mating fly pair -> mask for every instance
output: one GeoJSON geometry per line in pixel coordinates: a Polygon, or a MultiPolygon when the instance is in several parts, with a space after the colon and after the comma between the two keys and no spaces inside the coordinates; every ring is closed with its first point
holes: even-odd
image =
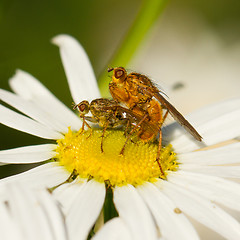
{"type": "MultiPolygon", "coordinates": [[[[126,130],[130,127],[130,132],[129,132],[125,143],[120,154],[123,154],[127,142],[133,133],[136,132],[139,139],[145,142],[153,141],[159,135],[159,142],[156,160],[162,173],[163,171],[159,161],[162,144],[162,133],[161,128],[168,114],[168,113],[193,136],[196,140],[200,141],[203,139],[190,123],[180,114],[176,108],[167,101],[163,96],[160,91],[147,76],[133,72],[128,74],[126,70],[122,67],[108,69],[108,72],[113,72],[112,79],[109,85],[109,89],[112,96],[113,100],[104,99],[102,98],[94,100],[89,104],[87,101],[83,101],[75,106],[80,110],[80,117],[83,118],[83,124],[86,124],[90,127],[85,120],[97,123],[103,128],[103,136],[107,128],[122,125],[126,126],[126,130]],[[89,117],[85,116],[90,110],[93,116],[94,117],[89,117]],[[163,108],[167,111],[163,115],[163,108]]],[[[103,137],[102,138],[102,144],[103,142],[103,137]]]]}
{"type": "MultiPolygon", "coordinates": [[[[80,113],[80,118],[83,118],[82,130],[84,130],[84,125],[86,124],[88,128],[91,128],[87,121],[98,124],[99,126],[103,128],[103,131],[101,145],[101,150],[103,153],[103,141],[105,133],[107,128],[112,128],[120,126],[125,126],[125,134],[132,124],[133,125],[141,121],[141,117],[134,113],[130,110],[119,105],[115,100],[111,100],[103,98],[93,100],[91,103],[85,100],[74,106],[74,110],[77,107],[80,113]],[[91,111],[92,116],[85,116],[91,111]]],[[[121,154],[124,152],[125,144],[122,150],[121,154]]]]}

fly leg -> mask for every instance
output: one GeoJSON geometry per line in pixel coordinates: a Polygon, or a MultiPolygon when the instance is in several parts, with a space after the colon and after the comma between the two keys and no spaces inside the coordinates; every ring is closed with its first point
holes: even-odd
{"type": "Polygon", "coordinates": [[[84,115],[79,117],[82,119],[82,124],[81,131],[78,132],[78,135],[80,135],[84,132],[84,128],[86,124],[90,130],[91,128],[87,122],[86,121],[86,117],[84,115]]]}
{"type": "Polygon", "coordinates": [[[103,154],[103,141],[106,130],[108,126],[108,121],[104,127],[103,132],[101,138],[102,138],[101,141],[101,151],[103,154]]]}
{"type": "Polygon", "coordinates": [[[91,128],[91,126],[86,122],[89,121],[93,123],[97,123],[96,119],[92,118],[93,117],[86,116],[82,115],[84,116],[80,116],[83,120],[82,128],[82,132],[84,130],[84,126],[86,123],[86,125],[90,130],[91,128]]]}
{"type": "Polygon", "coordinates": [[[87,123],[85,117],[86,116],[82,116],[82,120],[83,120],[81,131],[82,130],[81,132],[85,131],[84,130],[85,123],[87,126],[87,123]]]}
{"type": "Polygon", "coordinates": [[[85,118],[85,123],[90,131],[90,133],[88,137],[87,136],[87,140],[92,134],[92,129],[90,125],[86,122],[86,120],[85,118]]]}
{"type": "Polygon", "coordinates": [[[127,132],[130,126],[130,120],[128,120],[125,128],[124,134],[125,138],[127,136],[127,132]]]}
{"type": "Polygon", "coordinates": [[[159,132],[159,141],[157,153],[156,162],[157,162],[160,169],[162,175],[165,176],[165,174],[162,168],[160,161],[160,154],[162,146],[162,131],[160,127],[159,132]]]}
{"type": "MultiPolygon", "coordinates": [[[[127,133],[129,128],[130,128],[131,121],[129,119],[126,124],[125,131],[124,132],[124,136],[127,137],[127,133]]],[[[131,139],[130,140],[131,142],[135,142],[131,139]]]]}
{"type": "MultiPolygon", "coordinates": [[[[81,135],[84,131],[85,124],[87,126],[90,131],[91,131],[89,136],[86,138],[89,138],[90,137],[92,133],[92,129],[90,125],[89,125],[86,120],[87,116],[86,118],[83,114],[83,116],[79,116],[82,118],[83,122],[82,123],[81,132],[77,134],[81,135]]],[[[87,120],[89,120],[88,118],[87,120]]]]}
{"type": "Polygon", "coordinates": [[[123,155],[125,148],[126,145],[131,136],[134,132],[142,123],[148,116],[148,114],[145,114],[144,116],[139,122],[130,132],[128,135],[128,136],[121,150],[120,155],[123,155]]]}
{"type": "Polygon", "coordinates": [[[162,146],[162,132],[161,128],[169,112],[169,110],[167,110],[163,117],[163,118],[160,125],[159,132],[159,141],[157,153],[156,161],[158,164],[161,172],[163,176],[165,176],[165,172],[164,174],[160,161],[160,154],[162,146]]]}
{"type": "MultiPolygon", "coordinates": [[[[81,116],[79,117],[83,118],[84,125],[85,123],[86,125],[90,131],[90,133],[88,137],[86,138],[89,138],[92,134],[92,127],[86,122],[88,121],[93,123],[97,123],[97,120],[95,118],[88,116],[81,116]]],[[[82,131],[84,130],[83,128],[82,131]]]]}

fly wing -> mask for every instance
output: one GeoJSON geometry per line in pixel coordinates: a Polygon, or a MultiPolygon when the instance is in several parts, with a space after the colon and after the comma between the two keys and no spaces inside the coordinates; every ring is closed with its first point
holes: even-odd
{"type": "Polygon", "coordinates": [[[165,108],[169,110],[169,112],[173,118],[189,132],[196,140],[201,141],[202,141],[202,137],[201,136],[196,130],[183,116],[174,106],[170,103],[158,92],[154,92],[153,95],[165,108]]]}
{"type": "Polygon", "coordinates": [[[171,115],[179,124],[185,128],[185,130],[189,132],[196,140],[201,141],[202,141],[202,137],[201,136],[196,130],[183,116],[175,107],[162,96],[155,86],[151,85],[152,88],[144,88],[144,90],[147,94],[151,94],[153,96],[168,110],[171,115]]]}

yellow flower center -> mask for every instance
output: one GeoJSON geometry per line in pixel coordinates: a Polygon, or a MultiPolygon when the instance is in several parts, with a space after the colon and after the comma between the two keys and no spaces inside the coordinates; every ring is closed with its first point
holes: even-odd
{"type": "Polygon", "coordinates": [[[163,176],[156,160],[158,145],[157,143],[144,143],[139,140],[137,142],[129,141],[126,146],[122,155],[120,153],[125,142],[126,138],[123,131],[119,130],[107,130],[103,139],[103,153],[101,150],[102,130],[89,130],[76,132],[72,132],[70,129],[63,139],[58,140],[57,156],[56,156],[60,164],[64,166],[71,172],[75,169],[81,178],[93,178],[97,181],[106,183],[112,186],[118,185],[119,186],[128,184],[137,185],[141,184],[146,181],[154,182],[158,178],[165,178],[168,169],[174,171],[178,168],[178,164],[176,160],[176,155],[172,150],[171,146],[169,145],[161,149],[160,162],[165,176],[163,176]]]}

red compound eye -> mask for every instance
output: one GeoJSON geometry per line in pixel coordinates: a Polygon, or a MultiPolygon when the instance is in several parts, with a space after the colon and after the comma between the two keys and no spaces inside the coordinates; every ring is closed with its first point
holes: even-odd
{"type": "Polygon", "coordinates": [[[82,105],[78,106],[80,112],[82,112],[86,109],[86,105],[84,104],[80,104],[82,105]]]}
{"type": "Polygon", "coordinates": [[[122,70],[117,70],[115,73],[115,77],[117,78],[121,78],[124,74],[124,71],[122,70]]]}

